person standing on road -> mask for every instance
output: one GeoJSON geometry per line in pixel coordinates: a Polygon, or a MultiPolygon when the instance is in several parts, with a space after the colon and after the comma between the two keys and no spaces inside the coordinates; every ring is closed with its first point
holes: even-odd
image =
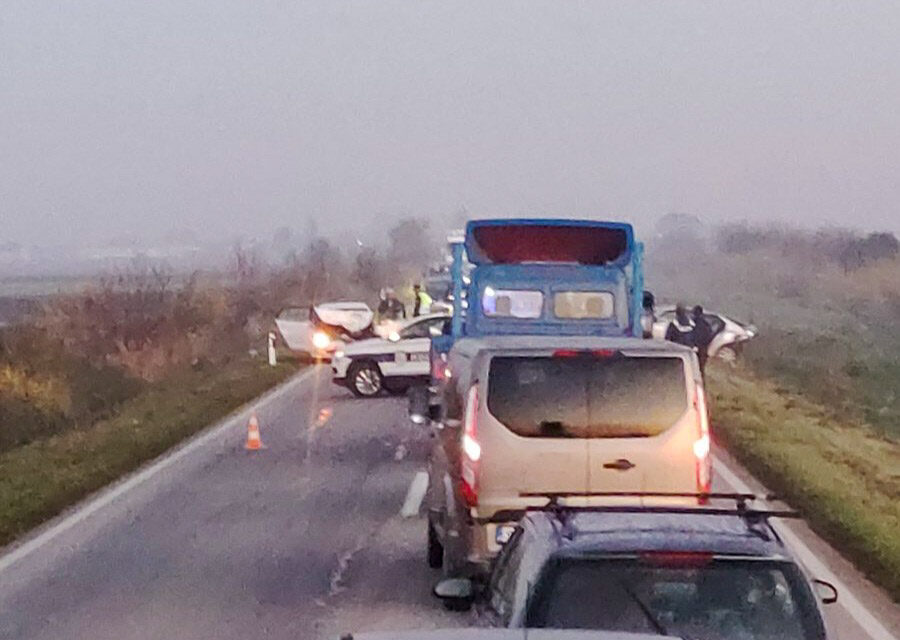
{"type": "Polygon", "coordinates": [[[641,325],[644,338],[651,338],[653,326],[656,321],[655,308],[655,298],[651,291],[644,290],[642,300],[642,306],[643,312],[641,316],[641,325]]]}
{"type": "Polygon", "coordinates": [[[433,300],[426,292],[422,290],[420,285],[417,283],[413,286],[415,301],[414,300],[413,317],[417,317],[429,311],[433,300]]]}
{"type": "Polygon", "coordinates": [[[393,289],[387,288],[385,291],[385,298],[379,306],[379,319],[382,321],[389,320],[394,321],[406,318],[406,308],[397,297],[393,289]]]}
{"type": "Polygon", "coordinates": [[[383,320],[388,310],[387,288],[381,288],[379,292],[379,304],[377,308],[377,315],[379,321],[383,320]]]}
{"type": "Polygon", "coordinates": [[[704,316],[704,311],[702,305],[695,305],[692,310],[692,315],[691,319],[694,325],[693,336],[694,347],[696,348],[701,371],[705,373],[705,368],[708,357],[708,350],[714,336],[711,326],[704,316]]]}
{"type": "Polygon", "coordinates": [[[684,305],[679,303],[676,307],[675,318],[670,322],[665,335],[665,340],[693,348],[695,348],[695,338],[694,331],[695,327],[684,305]]]}

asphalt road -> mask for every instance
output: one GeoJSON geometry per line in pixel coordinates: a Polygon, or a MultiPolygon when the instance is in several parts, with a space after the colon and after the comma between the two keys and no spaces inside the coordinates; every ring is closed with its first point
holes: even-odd
{"type": "MultiPolygon", "coordinates": [[[[467,625],[473,614],[446,613],[429,593],[439,573],[426,567],[423,556],[424,526],[422,519],[399,514],[413,477],[424,466],[427,432],[407,422],[402,399],[357,400],[329,383],[325,369],[302,374],[256,404],[265,449],[254,453],[243,450],[247,412],[239,414],[159,462],[52,523],[0,558],[0,638],[51,639],[129,639],[332,638],[347,630],[384,630],[467,625]]],[[[799,531],[814,555],[836,571],[858,599],[862,613],[834,604],[830,613],[844,640],[892,640],[888,630],[882,636],[878,624],[897,633],[898,608],[877,595],[848,565],[804,531],[799,531]],[[870,634],[859,625],[869,611],[879,619],[870,634]]],[[[719,489],[729,488],[719,475],[719,489]]]]}

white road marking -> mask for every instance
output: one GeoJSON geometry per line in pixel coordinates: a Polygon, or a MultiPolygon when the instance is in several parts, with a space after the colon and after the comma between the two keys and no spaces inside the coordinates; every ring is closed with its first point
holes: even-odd
{"type": "MultiPolygon", "coordinates": [[[[852,593],[847,585],[840,581],[836,575],[822,562],[790,528],[776,519],[772,524],[779,534],[797,555],[805,566],[818,578],[832,583],[839,590],[839,603],[872,640],[898,640],[895,636],[871,614],[868,610],[852,593]]],[[[753,493],[752,489],[747,485],[719,459],[714,459],[715,471],[735,490],[739,492],[753,493]]]]}
{"type": "Polygon", "coordinates": [[[401,516],[405,518],[417,517],[428,487],[429,478],[427,471],[419,471],[413,478],[408,490],[407,494],[400,512],[401,516]]]}
{"type": "Polygon", "coordinates": [[[131,490],[147,481],[182,458],[213,441],[220,438],[237,425],[244,426],[243,422],[248,419],[255,407],[273,401],[291,391],[315,373],[316,367],[311,367],[298,376],[292,378],[250,402],[238,413],[224,419],[222,423],[184,443],[149,466],[106,490],[102,490],[95,498],[89,499],[67,516],[35,537],[13,548],[0,558],[0,573],[45,545],[88,518],[131,490]]]}

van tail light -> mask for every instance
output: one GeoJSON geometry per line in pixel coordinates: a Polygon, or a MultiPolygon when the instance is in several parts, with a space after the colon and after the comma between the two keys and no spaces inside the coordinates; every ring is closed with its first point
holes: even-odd
{"type": "Polygon", "coordinates": [[[711,488],[712,476],[711,442],[709,424],[708,409],[704,389],[698,384],[695,388],[694,404],[697,417],[698,438],[693,445],[693,451],[696,463],[696,480],[698,493],[709,493],[711,488]]]}
{"type": "Polygon", "coordinates": [[[467,397],[462,444],[462,453],[463,451],[461,474],[462,481],[461,486],[461,493],[468,507],[475,507],[478,503],[477,481],[478,469],[478,462],[481,457],[481,447],[478,441],[477,435],[478,395],[477,386],[473,385],[469,390],[467,397]]]}

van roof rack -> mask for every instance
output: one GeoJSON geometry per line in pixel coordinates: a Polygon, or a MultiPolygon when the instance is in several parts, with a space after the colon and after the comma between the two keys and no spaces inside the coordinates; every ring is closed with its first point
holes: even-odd
{"type": "Polygon", "coordinates": [[[569,516],[575,513],[615,513],[682,514],[740,516],[752,525],[771,518],[800,518],[800,513],[794,510],[772,509],[758,509],[748,506],[748,502],[763,500],[775,500],[775,495],[759,495],[748,493],[711,492],[707,493],[672,492],[522,492],[519,497],[547,498],[547,503],[543,505],[533,505],[516,509],[505,509],[495,512],[491,517],[475,519],[482,524],[518,521],[528,513],[537,512],[555,513],[564,524],[569,520],[569,516]],[[612,497],[695,498],[699,501],[716,500],[731,500],[736,503],[734,507],[696,506],[690,505],[666,504],[640,505],[636,504],[574,505],[563,504],[560,499],[575,497],[612,497]]]}

